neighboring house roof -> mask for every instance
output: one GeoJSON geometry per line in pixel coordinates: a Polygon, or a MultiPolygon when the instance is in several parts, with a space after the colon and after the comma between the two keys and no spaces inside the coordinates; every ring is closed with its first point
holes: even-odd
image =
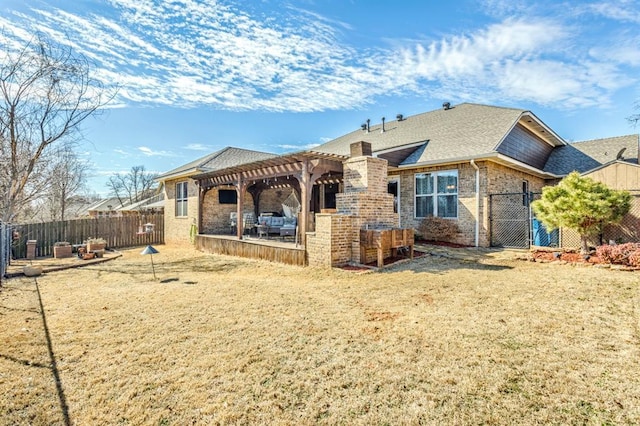
{"type": "Polygon", "coordinates": [[[121,203],[117,197],[112,197],[106,199],[100,200],[93,204],[88,207],[86,211],[113,211],[121,207],[121,203]]]}
{"type": "Polygon", "coordinates": [[[609,168],[619,166],[636,169],[640,167],[640,165],[636,162],[632,162],[621,159],[619,160],[614,160],[610,162],[601,165],[593,169],[588,170],[582,173],[583,177],[609,168]]]}
{"type": "Polygon", "coordinates": [[[144,199],[118,208],[118,210],[123,211],[127,211],[144,210],[148,209],[164,207],[164,193],[160,193],[153,196],[144,199]]]}
{"type": "Polygon", "coordinates": [[[616,160],[620,160],[632,163],[638,163],[639,145],[639,138],[637,134],[577,142],[573,143],[554,149],[545,166],[544,170],[550,173],[561,175],[565,175],[575,170],[581,173],[594,169],[616,160]]]}
{"type": "Polygon", "coordinates": [[[476,158],[497,154],[499,145],[517,124],[521,124],[541,139],[545,140],[551,147],[565,145],[564,141],[529,111],[525,110],[466,103],[450,107],[428,112],[385,123],[383,133],[381,124],[355,131],[314,148],[315,151],[348,155],[350,143],[362,141],[371,143],[373,152],[383,159],[391,150],[402,150],[408,155],[397,164],[403,166],[476,158]]]}
{"type": "Polygon", "coordinates": [[[257,151],[231,147],[227,147],[218,151],[195,160],[177,168],[157,176],[156,180],[163,181],[219,170],[237,166],[245,163],[272,158],[278,156],[274,154],[257,151]]]}

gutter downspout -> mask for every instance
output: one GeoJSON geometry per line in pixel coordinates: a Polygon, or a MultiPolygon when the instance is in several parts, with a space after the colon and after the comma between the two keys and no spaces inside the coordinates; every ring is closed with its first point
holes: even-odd
{"type": "Polygon", "coordinates": [[[475,226],[475,248],[479,247],[479,238],[480,202],[480,171],[474,160],[475,159],[471,159],[470,164],[475,170],[475,193],[476,197],[475,226]]]}

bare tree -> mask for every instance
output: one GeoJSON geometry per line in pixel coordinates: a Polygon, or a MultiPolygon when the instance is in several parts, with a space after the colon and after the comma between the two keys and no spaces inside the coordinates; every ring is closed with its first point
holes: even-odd
{"type": "Polygon", "coordinates": [[[67,215],[68,206],[72,199],[76,198],[82,190],[86,188],[86,179],[89,169],[89,163],[80,160],[72,150],[66,149],[56,157],[56,161],[52,164],[48,189],[45,196],[46,206],[52,219],[64,221],[67,215]]]}
{"type": "Polygon", "coordinates": [[[38,197],[22,207],[18,220],[27,222],[38,221],[65,220],[69,215],[70,206],[73,214],[86,205],[90,203],[85,182],[90,167],[88,162],[82,161],[70,147],[64,145],[55,155],[47,156],[46,167],[37,174],[47,178],[33,178],[32,181],[43,181],[38,185],[40,188],[38,197]]]}
{"type": "MultiPolygon", "coordinates": [[[[633,127],[637,126],[638,122],[640,122],[640,113],[636,113],[638,114],[634,114],[628,117],[627,118],[627,119],[631,125],[635,126],[633,127]]],[[[636,107],[636,109],[640,109],[640,108],[636,107]]]]}
{"type": "Polygon", "coordinates": [[[41,196],[49,178],[46,174],[50,160],[55,154],[58,148],[64,146],[70,147],[77,140],[81,123],[96,112],[114,97],[116,90],[109,90],[91,76],[91,66],[85,57],[75,54],[69,46],[53,43],[39,35],[17,51],[5,43],[0,62],[0,220],[12,221],[21,210],[35,199],[41,196]]]}
{"type": "Polygon", "coordinates": [[[143,165],[133,166],[129,172],[125,174],[116,173],[115,175],[110,177],[106,185],[114,196],[118,198],[119,202],[123,205],[130,204],[140,201],[149,196],[156,186],[155,178],[158,174],[147,172],[143,165]]]}

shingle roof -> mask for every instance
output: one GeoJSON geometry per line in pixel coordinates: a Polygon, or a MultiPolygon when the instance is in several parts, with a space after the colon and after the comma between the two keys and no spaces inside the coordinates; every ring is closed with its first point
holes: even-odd
{"type": "Polygon", "coordinates": [[[116,197],[109,197],[111,198],[102,199],[97,201],[91,205],[87,207],[87,211],[112,211],[116,210],[122,206],[121,201],[116,197]]]}
{"type": "Polygon", "coordinates": [[[602,165],[616,160],[619,153],[623,150],[620,160],[638,164],[638,145],[639,143],[638,134],[576,142],[565,146],[555,148],[551,154],[545,166],[544,171],[559,175],[565,175],[575,170],[581,173],[591,170],[602,165]]]}
{"type": "Polygon", "coordinates": [[[390,149],[420,142],[427,142],[425,146],[417,150],[403,161],[403,165],[426,162],[444,161],[448,159],[471,158],[486,154],[494,153],[498,144],[527,110],[463,103],[447,110],[441,109],[408,117],[400,121],[392,121],[385,123],[385,132],[381,132],[382,125],[371,126],[369,133],[364,130],[357,130],[315,148],[314,151],[325,152],[348,155],[350,143],[362,141],[371,143],[374,152],[390,149]]]}
{"type": "Polygon", "coordinates": [[[174,169],[160,175],[155,179],[160,180],[166,180],[174,176],[196,174],[219,170],[255,161],[263,160],[275,157],[278,155],[263,152],[232,147],[227,147],[218,151],[200,158],[174,169]]]}

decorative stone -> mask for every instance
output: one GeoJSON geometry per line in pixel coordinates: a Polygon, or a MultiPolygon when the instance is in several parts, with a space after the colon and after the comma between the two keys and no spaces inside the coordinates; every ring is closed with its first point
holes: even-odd
{"type": "Polygon", "coordinates": [[[23,272],[25,276],[29,277],[33,277],[41,275],[43,271],[41,266],[35,266],[25,265],[23,268],[23,272]]]}

